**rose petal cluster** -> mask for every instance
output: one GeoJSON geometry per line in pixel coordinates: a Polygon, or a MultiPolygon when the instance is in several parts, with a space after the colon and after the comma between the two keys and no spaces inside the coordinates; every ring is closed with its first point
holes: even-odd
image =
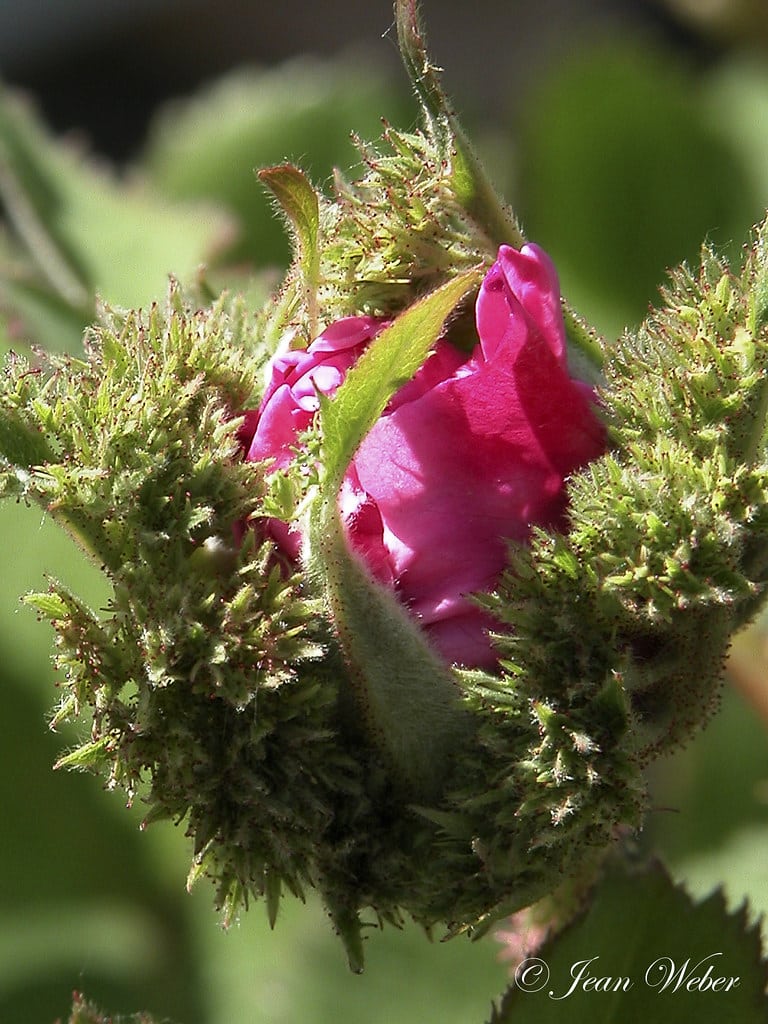
{"type": "MultiPolygon", "coordinates": [[[[506,563],[509,542],[526,543],[533,525],[565,530],[567,476],[604,452],[606,437],[591,388],[569,376],[558,279],[552,262],[540,247],[527,244],[519,250],[503,245],[480,287],[476,305],[477,346],[467,355],[442,337],[416,376],[396,393],[355,454],[338,499],[347,537],[376,579],[391,588],[423,628],[429,641],[448,662],[491,669],[498,661],[488,633],[494,622],[470,597],[494,588],[506,563]]],[[[329,326],[306,350],[284,353],[273,360],[269,385],[258,413],[246,420],[247,459],[272,461],[273,468],[285,467],[294,456],[298,434],[309,426],[318,407],[317,392],[332,395],[355,360],[388,321],[363,316],[346,318],[329,326]]],[[[290,558],[299,557],[300,537],[285,524],[272,522],[268,530],[290,558]]]]}

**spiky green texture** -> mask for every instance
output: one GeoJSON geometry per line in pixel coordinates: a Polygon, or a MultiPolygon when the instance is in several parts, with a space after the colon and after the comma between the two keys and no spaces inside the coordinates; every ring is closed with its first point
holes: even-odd
{"type": "MultiPolygon", "coordinates": [[[[372,906],[379,920],[398,922],[405,911],[429,928],[443,921],[457,928],[471,925],[505,899],[521,907],[559,883],[562,872],[583,861],[583,847],[564,826],[553,831],[564,840],[553,852],[530,851],[531,836],[517,828],[513,809],[546,793],[528,762],[540,739],[540,721],[530,715],[525,693],[508,689],[497,699],[468,705],[483,731],[494,730],[498,762],[474,746],[475,724],[418,742],[418,751],[441,751],[428,786],[378,741],[377,731],[401,715],[405,731],[419,737],[419,694],[391,684],[405,706],[387,707],[370,722],[344,666],[346,650],[334,603],[320,600],[326,589],[301,573],[288,578],[250,529],[241,545],[235,543],[232,526],[270,510],[280,491],[266,467],[242,462],[232,412],[255,405],[260,351],[239,312],[223,306],[192,314],[174,289],[168,309],[106,317],[91,333],[86,361],[59,359],[33,366],[12,358],[0,394],[0,444],[6,460],[2,478],[5,494],[39,502],[94,554],[112,583],[112,601],[98,616],[59,584],[28,600],[55,628],[64,697],[53,721],[86,719],[90,728],[82,743],[59,760],[63,767],[100,770],[115,785],[147,801],[147,822],[168,818],[185,823],[195,849],[190,880],[209,874],[228,918],[253,895],[263,895],[273,921],[282,889],[320,888],[355,968],[361,966],[359,910],[372,906]],[[506,810],[498,822],[482,810],[490,790],[503,792],[506,810]],[[411,806],[416,791],[430,806],[411,806]]],[[[390,334],[402,344],[424,347],[424,301],[390,334]],[[405,337],[411,320],[419,327],[412,338],[405,337]]],[[[358,415],[348,424],[340,404],[327,444],[351,453],[349,430],[365,430],[358,415]]],[[[434,336],[446,312],[472,282],[468,279],[436,294],[434,336]]],[[[627,820],[626,813],[593,787],[603,818],[627,820]]],[[[310,473],[284,501],[302,503],[317,480],[310,473]]],[[[385,402],[380,372],[369,386],[372,401],[385,402]]],[[[569,791],[583,788],[585,772],[563,781],[569,791]]],[[[401,367],[388,370],[387,387],[394,389],[401,367]]],[[[336,455],[334,480],[343,475],[343,455],[336,455]]],[[[344,392],[355,409],[360,395],[344,392]]]]}
{"type": "MultiPolygon", "coordinates": [[[[380,920],[398,922],[405,911],[427,926],[483,927],[498,914],[530,904],[600,858],[619,827],[639,825],[645,801],[640,770],[647,758],[690,735],[710,711],[729,634],[756,610],[764,590],[768,495],[763,457],[765,422],[764,238],[761,233],[739,279],[707,252],[700,277],[679,273],[664,309],[607,355],[604,401],[615,448],[571,481],[571,529],[563,536],[536,534],[530,550],[516,550],[498,593],[484,600],[500,621],[501,674],[455,673],[472,725],[452,738],[444,769],[420,806],[413,806],[414,780],[384,755],[347,674],[343,632],[336,606],[311,576],[286,576],[251,530],[239,546],[231,530],[253,515],[307,502],[319,476],[295,474],[285,496],[266,467],[242,462],[233,414],[258,402],[256,375],[264,356],[237,307],[190,312],[175,289],[167,309],[105,317],[90,335],[87,360],[9,365],[0,400],[4,493],[39,501],[97,557],[114,586],[110,606],[99,617],[59,585],[30,601],[55,627],[65,694],[56,721],[91,711],[91,734],[60,763],[105,771],[112,784],[147,794],[148,819],[185,820],[196,851],[191,878],[210,874],[229,917],[253,894],[264,895],[273,920],[282,888],[319,887],[356,968],[361,965],[359,910],[371,906],[380,920]]],[[[329,438],[318,438],[300,467],[334,444],[336,482],[368,421],[343,411],[361,397],[341,390],[329,438]]],[[[408,348],[427,343],[405,330],[419,310],[414,306],[390,335],[408,348]]],[[[396,364],[378,382],[391,392],[401,372],[396,364]]],[[[406,699],[399,713],[414,714],[406,699]]]]}
{"type": "MultiPolygon", "coordinates": [[[[543,731],[559,720],[565,731],[558,755],[568,746],[567,733],[589,737],[602,757],[606,746],[594,727],[607,709],[629,728],[623,743],[627,756],[642,762],[691,737],[714,711],[730,635],[752,617],[763,600],[768,572],[768,465],[765,458],[765,409],[768,362],[768,329],[765,316],[766,226],[759,231],[740,275],[733,274],[710,250],[704,250],[699,274],[678,270],[664,296],[665,304],[634,334],[627,334],[607,356],[604,404],[611,427],[613,450],[573,478],[570,489],[570,528],[566,535],[537,534],[529,551],[517,551],[497,596],[486,601],[515,632],[499,641],[518,689],[526,690],[532,705],[546,709],[543,731]]],[[[571,819],[573,808],[555,802],[561,788],[557,760],[542,751],[532,763],[552,795],[545,812],[555,821],[571,819]]]]}
{"type": "MultiPolygon", "coordinates": [[[[91,735],[60,763],[100,769],[130,794],[148,780],[149,819],[185,819],[196,850],[192,878],[210,873],[229,916],[253,894],[263,894],[273,920],[282,888],[319,887],[355,966],[361,963],[359,910],[372,906],[380,919],[397,922],[404,910],[427,926],[484,927],[495,915],[535,901],[601,856],[619,827],[639,825],[645,801],[640,769],[649,757],[688,737],[710,713],[729,634],[755,612],[764,590],[768,496],[763,458],[765,423],[765,234],[761,233],[739,279],[707,252],[700,277],[678,273],[664,309],[606,356],[605,411],[611,425],[614,450],[571,480],[571,529],[564,535],[536,534],[530,550],[516,550],[498,593],[484,600],[499,620],[504,672],[455,675],[473,720],[466,739],[458,732],[426,806],[413,806],[412,772],[389,762],[350,685],[338,608],[303,574],[288,579],[250,533],[239,547],[230,531],[247,517],[305,505],[319,481],[311,461],[325,450],[318,436],[289,479],[241,461],[232,415],[257,403],[256,372],[265,356],[237,310],[186,311],[176,290],[167,310],[107,317],[91,336],[88,359],[34,367],[13,360],[3,388],[0,442],[9,464],[3,477],[5,493],[35,499],[72,530],[103,565],[114,586],[111,607],[99,618],[59,585],[31,601],[55,626],[66,693],[56,720],[91,709],[91,735]]],[[[353,452],[361,429],[340,403],[331,421],[340,451],[353,452]]],[[[397,386],[398,365],[387,374],[387,394],[397,386]]]]}
{"type": "Polygon", "coordinates": [[[123,1016],[115,1017],[106,1015],[93,1003],[86,999],[79,993],[74,992],[72,1010],[68,1020],[68,1024],[155,1024],[155,1018],[144,1012],[132,1014],[128,1017],[123,1016]]]}
{"type": "Polygon", "coordinates": [[[416,295],[481,263],[493,261],[499,244],[468,214],[457,193],[452,165],[433,138],[420,132],[405,133],[386,126],[379,149],[358,140],[363,172],[357,180],[347,181],[337,174],[334,211],[337,219],[328,234],[328,247],[324,250],[323,269],[326,286],[325,305],[337,315],[351,310],[387,314],[408,305],[416,295]]]}
{"type": "Polygon", "coordinates": [[[332,662],[317,660],[324,651],[325,630],[316,604],[306,597],[297,578],[286,578],[265,548],[259,550],[252,532],[238,548],[232,530],[258,507],[264,470],[241,460],[233,414],[252,403],[255,358],[243,312],[219,307],[198,314],[185,310],[175,289],[168,309],[108,317],[90,335],[88,361],[63,360],[32,368],[15,358],[9,365],[0,398],[5,492],[36,501],[73,532],[101,564],[114,590],[106,613],[99,617],[58,584],[28,600],[57,632],[57,663],[64,673],[63,698],[53,723],[91,711],[91,734],[60,763],[99,769],[130,794],[139,789],[148,803],[147,819],[186,819],[200,870],[214,875],[220,901],[231,914],[249,891],[260,893],[282,881],[297,891],[311,877],[315,838],[333,818],[333,805],[317,792],[347,793],[349,768],[329,737],[336,692],[332,662]]]}
{"type": "Polygon", "coordinates": [[[738,277],[706,249],[698,276],[680,269],[664,295],[665,305],[634,335],[627,335],[606,355],[603,406],[611,428],[612,450],[570,480],[569,531],[559,535],[537,532],[529,549],[515,549],[498,592],[481,600],[504,625],[497,642],[504,659],[499,679],[475,672],[464,679],[477,726],[473,749],[456,752],[459,766],[449,783],[444,804],[451,812],[432,816],[456,840],[463,835],[483,869],[467,861],[455,874],[465,879],[462,893],[453,894],[459,907],[475,881],[477,892],[492,879],[498,895],[506,888],[509,911],[532,901],[551,888],[558,872],[579,872],[605,849],[620,826],[639,826],[646,801],[640,770],[649,759],[690,738],[714,711],[729,637],[754,614],[764,598],[768,573],[768,465],[765,460],[765,413],[768,348],[765,293],[767,229],[762,227],[738,277]]]}
{"type": "MultiPolygon", "coordinates": [[[[355,967],[361,966],[359,909],[373,906],[379,920],[399,922],[404,910],[429,927],[441,921],[473,922],[514,885],[514,877],[486,877],[468,836],[447,833],[441,816],[452,812],[438,792],[429,811],[415,811],[400,781],[402,773],[378,748],[354,700],[333,630],[333,613],[314,597],[302,573],[288,578],[250,529],[239,546],[232,527],[267,509],[276,492],[265,480],[265,467],[243,462],[232,413],[255,405],[260,351],[240,310],[219,306],[193,314],[174,288],[168,308],[105,317],[90,333],[86,360],[44,359],[34,366],[12,357],[0,391],[0,444],[4,457],[2,480],[4,494],[37,502],[66,527],[99,562],[112,584],[112,600],[98,615],[58,583],[27,601],[54,626],[63,695],[53,725],[68,718],[89,724],[81,744],[60,758],[60,767],[94,770],[147,804],[146,823],[166,818],[185,823],[195,851],[190,881],[207,873],[229,918],[254,895],[263,895],[273,921],[282,889],[320,888],[355,967]]],[[[468,285],[458,282],[449,291],[459,297],[468,285]]],[[[429,740],[436,750],[444,745],[437,735],[429,740]]]]}
{"type": "MultiPolygon", "coordinates": [[[[287,334],[306,346],[326,324],[350,314],[392,315],[407,307],[414,299],[442,283],[481,264],[490,266],[499,247],[468,214],[456,194],[449,165],[432,139],[421,132],[404,133],[387,126],[379,150],[358,140],[363,171],[359,178],[349,182],[337,173],[333,198],[319,196],[318,257],[312,291],[322,315],[318,323],[307,301],[306,260],[298,256],[278,296],[262,313],[265,335],[275,343],[287,334]]],[[[286,207],[288,218],[292,219],[292,208],[286,207]]]]}
{"type": "MultiPolygon", "coordinates": [[[[262,315],[264,334],[274,342],[287,335],[309,343],[321,327],[344,316],[363,314],[390,316],[399,312],[425,293],[478,265],[490,266],[502,242],[520,247],[525,239],[511,209],[499,199],[458,122],[441,87],[438,69],[429,62],[415,0],[396,0],[395,9],[399,46],[421,110],[423,128],[404,133],[386,124],[377,146],[355,139],[360,155],[360,174],[349,179],[337,171],[330,200],[318,194],[313,231],[315,251],[308,255],[305,235],[296,247],[296,258],[279,295],[262,315]]],[[[276,168],[262,174],[296,234],[297,204],[281,185],[287,168],[276,168]],[[274,189],[270,178],[277,171],[281,183],[274,189]]]]}
{"type": "MultiPolygon", "coordinates": [[[[211,874],[228,917],[253,894],[264,895],[272,921],[283,889],[319,888],[356,969],[362,962],[359,910],[372,907],[380,921],[399,922],[404,911],[426,926],[480,927],[557,889],[568,875],[585,876],[621,828],[640,824],[645,800],[640,770],[649,758],[690,736],[712,712],[728,637],[760,607],[768,577],[768,467],[765,462],[768,278],[765,228],[759,233],[739,278],[707,251],[698,277],[679,271],[661,310],[606,353],[603,402],[613,449],[570,481],[570,524],[565,535],[535,533],[530,549],[514,550],[497,593],[482,600],[499,621],[500,673],[456,673],[422,654],[423,637],[345,548],[334,498],[354,449],[402,380],[411,375],[449,316],[452,340],[470,320],[448,315],[470,283],[466,268],[490,265],[500,240],[484,189],[424,55],[412,0],[398,0],[398,30],[426,114],[423,134],[386,133],[390,155],[365,152],[365,173],[355,184],[340,183],[333,203],[317,196],[301,173],[284,166],[266,175],[294,230],[298,258],[281,293],[262,315],[255,334],[236,305],[191,312],[174,289],[167,310],[105,316],[90,336],[87,361],[11,362],[0,392],[0,494],[38,501],[97,557],[113,585],[112,601],[99,617],[58,584],[30,601],[55,627],[65,695],[55,721],[91,712],[91,734],[59,763],[101,770],[131,794],[146,783],[147,818],[184,820],[195,843],[192,877],[211,874]],[[313,434],[287,474],[242,461],[235,417],[258,404],[257,374],[279,339],[308,342],[326,322],[358,312],[400,314],[322,409],[313,434]],[[311,521],[315,564],[292,575],[244,522],[269,514],[311,521]],[[398,664],[413,654],[457,705],[449,713],[417,688],[423,669],[398,664]]],[[[575,320],[569,316],[572,338],[590,365],[598,361],[575,320]]]]}

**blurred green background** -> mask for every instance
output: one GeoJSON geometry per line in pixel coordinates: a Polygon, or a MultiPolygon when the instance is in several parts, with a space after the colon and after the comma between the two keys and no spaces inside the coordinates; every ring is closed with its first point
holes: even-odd
{"type": "MultiPolygon", "coordinates": [[[[480,1024],[506,979],[496,942],[431,944],[415,930],[370,932],[366,975],[353,977],[320,907],[288,903],[273,934],[257,905],[227,935],[220,929],[204,882],[189,896],[183,887],[190,852],[181,827],[159,825],[140,833],[141,803],[126,811],[124,795],[104,791],[98,779],[50,771],[70,738],[49,733],[46,722],[57,695],[50,634],[19,602],[19,594],[43,587],[46,573],[63,579],[98,608],[106,589],[98,573],[38,510],[1,506],[0,673],[4,702],[0,725],[0,1022],[46,1024],[66,1014],[73,988],[117,1012],[146,1009],[180,1024],[380,1023],[480,1024]]],[[[572,33],[574,5],[555,5],[534,25],[519,5],[506,4],[509,26],[517,16],[524,31],[506,35],[506,66],[491,68],[502,31],[494,20],[489,54],[467,5],[424,3],[437,61],[447,67],[445,80],[496,181],[534,238],[556,258],[565,295],[607,335],[642,319],[670,265],[695,257],[704,237],[735,256],[768,205],[768,33],[761,3],[711,4],[709,22],[682,3],[583,4],[588,30],[572,33]]],[[[77,115],[55,101],[43,69],[54,60],[44,49],[29,66],[4,58],[12,81],[40,89],[45,115],[37,118],[6,93],[0,106],[0,189],[9,223],[0,231],[0,346],[5,350],[33,341],[76,352],[97,292],[111,303],[138,306],[164,294],[168,271],[192,281],[204,261],[216,285],[248,286],[255,297],[271,287],[288,255],[282,232],[251,170],[290,158],[301,162],[318,182],[356,161],[348,132],[376,137],[382,115],[405,127],[416,115],[392,55],[389,2],[371,5],[378,25],[365,54],[338,52],[320,29],[326,56],[302,56],[307,30],[282,42],[291,62],[241,68],[206,83],[180,74],[166,94],[197,84],[194,96],[124,110],[127,137],[119,132],[126,87],[90,99],[102,117],[92,122],[92,134],[121,166],[107,171],[70,144],[54,141],[44,122],[72,128],[77,115]],[[33,210],[46,210],[54,262],[30,230],[9,181],[25,180],[33,210]]],[[[768,751],[765,719],[730,685],[720,714],[693,745],[652,769],[653,809],[641,843],[660,850],[696,893],[724,880],[735,904],[746,894],[755,909],[768,911],[768,751]]],[[[232,2],[222,8],[233,20],[232,61],[249,55],[236,21],[243,8],[232,2]]],[[[221,55],[201,65],[209,76],[227,63],[221,55]]],[[[175,64],[183,65],[184,32],[173,45],[175,64]]],[[[183,24],[184,4],[174,0],[172,16],[183,24]]],[[[195,21],[190,47],[206,27],[195,21]]]]}

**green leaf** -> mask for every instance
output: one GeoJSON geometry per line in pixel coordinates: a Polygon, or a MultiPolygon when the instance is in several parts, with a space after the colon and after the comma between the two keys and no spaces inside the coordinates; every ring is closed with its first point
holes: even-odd
{"type": "Polygon", "coordinates": [[[66,619],[71,615],[71,609],[56,591],[44,593],[32,593],[25,596],[24,603],[32,607],[41,615],[51,620],[66,619]]]}
{"type": "Polygon", "coordinates": [[[321,405],[323,442],[322,461],[326,475],[325,490],[328,497],[333,490],[333,500],[357,447],[378,419],[395,391],[414,376],[437,339],[446,319],[469,290],[480,282],[480,270],[472,270],[455,278],[406,310],[374,341],[350,372],[332,401],[324,400],[321,405]]]}
{"type": "Polygon", "coordinates": [[[516,967],[515,980],[491,1020],[491,1024],[555,1024],[567,1019],[574,1024],[686,1024],[694,1020],[717,1020],[719,1024],[762,1024],[766,1019],[768,970],[761,946],[759,925],[749,923],[745,906],[731,914],[719,889],[699,904],[672,882],[659,863],[637,871],[626,869],[607,878],[599,887],[587,914],[516,967]]]}
{"type": "Polygon", "coordinates": [[[605,346],[600,344],[597,333],[565,302],[562,308],[566,333],[568,368],[570,376],[598,387],[603,382],[601,372],[604,360],[603,354],[605,346]]]}
{"type": "Polygon", "coordinates": [[[352,684],[368,733],[392,763],[395,773],[409,790],[412,799],[425,803],[433,799],[444,782],[452,751],[470,730],[469,717],[460,704],[460,691],[449,669],[427,644],[422,633],[395,596],[375,582],[347,546],[337,507],[337,495],[345,472],[360,442],[378,419],[392,394],[415,373],[441,332],[444,321],[480,276],[473,270],[449,282],[404,312],[376,339],[350,373],[332,401],[323,401],[321,416],[323,435],[321,459],[325,477],[311,513],[310,534],[312,557],[325,583],[328,602],[349,667],[352,684]]]}
{"type": "Polygon", "coordinates": [[[470,715],[460,705],[460,690],[449,668],[429,647],[420,629],[393,595],[371,579],[369,573],[348,549],[334,503],[320,505],[313,532],[314,557],[324,577],[329,607],[349,669],[350,680],[365,731],[390,762],[395,777],[408,788],[410,800],[427,804],[437,797],[446,778],[453,750],[473,730],[470,715]]]}
{"type": "Polygon", "coordinates": [[[311,337],[315,335],[318,316],[317,293],[319,274],[319,204],[317,194],[304,174],[297,168],[288,163],[258,171],[259,180],[275,195],[293,230],[299,265],[303,281],[311,337]]]}
{"type": "Polygon", "coordinates": [[[319,207],[317,194],[301,170],[290,164],[282,165],[263,169],[258,172],[258,177],[272,192],[280,204],[294,230],[303,266],[307,269],[314,267],[316,273],[319,230],[319,207]]]}
{"type": "Polygon", "coordinates": [[[85,744],[60,757],[55,763],[54,768],[59,769],[86,770],[97,767],[102,768],[108,748],[109,741],[106,737],[96,741],[85,744]]]}

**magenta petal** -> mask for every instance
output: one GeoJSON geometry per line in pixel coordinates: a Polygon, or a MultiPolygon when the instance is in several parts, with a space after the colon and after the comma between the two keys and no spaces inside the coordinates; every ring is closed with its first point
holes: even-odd
{"type": "MultiPolygon", "coordinates": [[[[448,662],[493,669],[498,659],[488,636],[496,621],[470,598],[494,588],[507,563],[508,543],[526,543],[533,525],[565,529],[567,475],[605,451],[605,429],[596,415],[592,389],[568,376],[565,360],[565,335],[557,276],[549,257],[535,245],[526,245],[519,251],[503,245],[479,292],[475,311],[479,342],[469,359],[443,338],[412,380],[397,392],[354,456],[338,498],[348,541],[375,579],[393,588],[431,643],[448,662]]],[[[332,395],[372,338],[388,324],[385,320],[362,316],[346,318],[330,325],[305,351],[289,352],[273,360],[272,377],[257,417],[247,415],[239,433],[250,459],[272,459],[275,468],[285,467],[293,458],[298,435],[310,425],[318,405],[318,392],[332,395]]],[[[300,535],[286,524],[266,519],[261,526],[293,561],[299,557],[300,535]]]]}
{"type": "Polygon", "coordinates": [[[417,401],[401,406],[376,424],[355,455],[355,468],[361,487],[377,502],[399,595],[430,633],[430,624],[439,622],[442,637],[454,617],[462,632],[485,632],[482,616],[467,616],[473,607],[465,596],[492,588],[506,562],[506,541],[525,542],[532,524],[560,526],[565,505],[564,476],[604,450],[604,432],[581,390],[573,384],[543,339],[531,331],[515,357],[481,364],[473,373],[443,381],[417,401]]]}
{"type": "Polygon", "coordinates": [[[275,460],[273,468],[282,468],[292,461],[298,433],[308,428],[312,420],[313,413],[298,406],[288,384],[283,384],[274,391],[268,403],[262,408],[259,421],[247,455],[249,462],[271,458],[275,460]]]}
{"type": "Polygon", "coordinates": [[[261,410],[265,409],[275,392],[283,385],[290,385],[301,376],[302,368],[308,366],[312,362],[308,358],[307,352],[303,350],[283,353],[274,357],[270,365],[271,371],[271,376],[261,403],[261,410]]]}
{"type": "Polygon", "coordinates": [[[259,423],[261,413],[257,409],[252,409],[245,412],[242,417],[242,421],[237,430],[237,438],[242,450],[246,452],[246,458],[259,423]]]}
{"type": "Polygon", "coordinates": [[[378,334],[389,321],[369,316],[354,316],[344,318],[329,325],[311,344],[308,351],[312,353],[317,353],[329,351],[341,351],[365,344],[378,334]]]}
{"type": "Polygon", "coordinates": [[[273,540],[293,564],[298,562],[301,552],[302,536],[301,532],[290,525],[274,518],[269,518],[264,525],[264,534],[273,540]]]}
{"type": "Polygon", "coordinates": [[[481,340],[480,348],[484,356],[493,353],[502,342],[509,328],[510,312],[503,272],[499,263],[495,263],[486,274],[478,294],[475,313],[478,334],[481,340]]]}
{"type": "MultiPolygon", "coordinates": [[[[512,422],[503,438],[493,431],[493,423],[483,422],[483,412],[490,411],[481,372],[462,379],[445,382],[418,401],[403,406],[376,424],[354,458],[361,486],[378,502],[385,530],[385,541],[392,552],[395,574],[401,581],[404,595],[413,600],[438,591],[476,590],[497,573],[504,556],[504,537],[523,540],[538,509],[533,507],[542,493],[541,467],[527,464],[524,453],[531,436],[524,423],[512,422]],[[481,404],[474,410],[467,408],[477,401],[481,404]]],[[[546,489],[557,491],[557,479],[546,489]]]]}
{"type": "Polygon", "coordinates": [[[529,426],[531,433],[552,467],[560,476],[562,489],[566,477],[575,470],[601,455],[605,451],[606,435],[604,424],[597,418],[592,393],[583,383],[571,380],[558,361],[536,335],[532,333],[515,358],[514,373],[521,414],[529,426]]]}
{"type": "Polygon", "coordinates": [[[435,348],[428,356],[425,362],[411,381],[402,386],[392,398],[387,408],[389,412],[408,402],[414,401],[443,381],[453,376],[467,361],[467,355],[445,339],[440,339],[435,348]]]}
{"type": "Polygon", "coordinates": [[[392,586],[394,581],[390,556],[384,542],[384,531],[380,511],[375,501],[361,487],[353,464],[350,468],[343,483],[339,499],[339,509],[349,541],[355,550],[363,559],[374,577],[383,584],[392,586]]]}
{"type": "Polygon", "coordinates": [[[492,645],[489,634],[490,630],[500,631],[499,623],[481,609],[467,603],[464,613],[429,625],[426,630],[430,643],[447,663],[492,670],[498,665],[498,655],[492,645]]]}
{"type": "Polygon", "coordinates": [[[558,278],[553,264],[545,252],[536,245],[526,245],[519,251],[509,246],[501,246],[497,261],[486,276],[481,287],[476,306],[476,320],[482,348],[486,358],[493,358],[501,342],[510,343],[510,331],[514,331],[515,339],[519,343],[524,340],[527,330],[532,328],[541,334],[553,354],[560,360],[564,359],[565,339],[558,278]]]}
{"type": "Polygon", "coordinates": [[[499,257],[509,290],[518,300],[528,316],[545,338],[554,355],[561,361],[565,353],[565,336],[558,276],[550,257],[536,244],[525,244],[519,252],[508,246],[501,246],[499,257]]]}

